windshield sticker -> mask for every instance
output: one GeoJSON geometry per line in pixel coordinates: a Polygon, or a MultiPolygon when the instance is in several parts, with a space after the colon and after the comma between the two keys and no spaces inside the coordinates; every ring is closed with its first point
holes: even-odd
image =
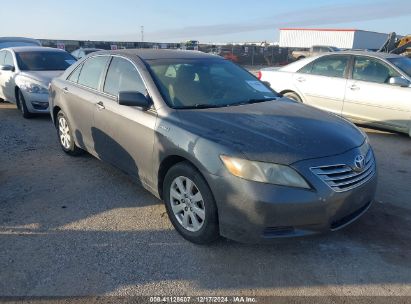
{"type": "Polygon", "coordinates": [[[70,65],[74,64],[76,61],[74,60],[66,60],[64,61],[70,65]]]}
{"type": "Polygon", "coordinates": [[[252,87],[254,89],[260,92],[271,93],[272,93],[264,84],[258,81],[246,81],[248,85],[252,87]]]}

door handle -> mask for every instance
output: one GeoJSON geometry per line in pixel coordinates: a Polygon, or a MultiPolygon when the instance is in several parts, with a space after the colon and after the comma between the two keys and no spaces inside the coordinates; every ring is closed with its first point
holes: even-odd
{"type": "Polygon", "coordinates": [[[296,81],[300,82],[304,82],[307,80],[303,77],[300,77],[296,79],[298,80],[296,81]]]}
{"type": "Polygon", "coordinates": [[[63,93],[66,94],[69,92],[68,88],[66,87],[63,88],[63,93]]]}
{"type": "Polygon", "coordinates": [[[351,85],[349,88],[354,91],[359,90],[360,90],[360,87],[356,85],[351,85]]]}
{"type": "Polygon", "coordinates": [[[99,102],[96,104],[99,110],[105,109],[104,103],[100,101],[101,102],[99,102]]]}

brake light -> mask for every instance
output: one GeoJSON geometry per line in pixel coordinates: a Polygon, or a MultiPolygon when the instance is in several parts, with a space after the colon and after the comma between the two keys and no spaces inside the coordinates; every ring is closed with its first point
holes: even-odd
{"type": "Polygon", "coordinates": [[[260,81],[262,77],[262,75],[261,71],[258,71],[257,76],[257,77],[260,81]]]}

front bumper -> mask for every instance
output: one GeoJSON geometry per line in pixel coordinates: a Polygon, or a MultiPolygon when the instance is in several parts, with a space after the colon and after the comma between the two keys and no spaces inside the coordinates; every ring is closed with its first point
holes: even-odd
{"type": "Polygon", "coordinates": [[[208,176],[208,180],[215,197],[219,213],[220,233],[227,238],[242,242],[249,243],[263,242],[274,238],[303,236],[337,230],[346,226],[361,216],[370,206],[374,198],[377,184],[377,169],[366,182],[348,191],[337,192],[332,189],[322,180],[309,169],[313,167],[326,164],[338,164],[348,160],[353,160],[357,154],[361,153],[360,149],[354,149],[341,155],[336,156],[298,162],[291,165],[303,175],[312,186],[311,190],[287,187],[249,181],[229,175],[223,176],[208,176]]]}
{"type": "Polygon", "coordinates": [[[24,96],[27,108],[30,113],[45,113],[49,114],[49,99],[48,101],[49,95],[47,94],[40,94],[30,93],[23,91],[22,90],[23,96],[24,96]]]}

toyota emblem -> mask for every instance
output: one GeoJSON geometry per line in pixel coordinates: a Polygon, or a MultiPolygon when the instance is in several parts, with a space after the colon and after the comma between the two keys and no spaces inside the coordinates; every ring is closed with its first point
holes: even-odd
{"type": "Polygon", "coordinates": [[[359,172],[364,170],[365,166],[365,157],[362,155],[357,155],[354,160],[354,166],[355,164],[354,171],[355,171],[359,172]]]}

